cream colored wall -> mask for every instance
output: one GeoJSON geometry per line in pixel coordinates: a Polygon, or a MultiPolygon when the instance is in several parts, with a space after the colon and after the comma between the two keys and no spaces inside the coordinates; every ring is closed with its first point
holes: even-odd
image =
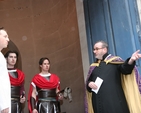
{"type": "MultiPolygon", "coordinates": [[[[10,40],[13,42],[20,52],[22,64],[22,69],[26,75],[25,84],[26,94],[28,94],[29,87],[31,79],[35,74],[39,72],[38,67],[38,62],[41,57],[48,57],[51,61],[51,72],[56,74],[60,77],[61,83],[61,87],[62,89],[67,86],[71,87],[73,91],[72,94],[73,98],[73,102],[69,104],[68,100],[64,100],[61,106],[63,112],[64,111],[67,113],[84,113],[84,82],[83,69],[81,52],[78,25],[76,9],[76,4],[75,0],[2,0],[0,3],[0,26],[4,26],[8,31],[10,40]]],[[[28,113],[27,104],[26,101],[25,113],[28,113]]]]}
{"type": "Polygon", "coordinates": [[[89,62],[88,49],[87,42],[86,31],[85,22],[84,13],[83,4],[83,0],[75,0],[76,2],[77,16],[78,25],[79,29],[79,33],[80,43],[81,51],[82,61],[83,67],[84,79],[84,83],[85,81],[88,73],[89,65],[90,65],[89,62]]]}
{"type": "Polygon", "coordinates": [[[139,13],[140,21],[141,23],[141,0],[137,0],[138,11],[139,13]]]}

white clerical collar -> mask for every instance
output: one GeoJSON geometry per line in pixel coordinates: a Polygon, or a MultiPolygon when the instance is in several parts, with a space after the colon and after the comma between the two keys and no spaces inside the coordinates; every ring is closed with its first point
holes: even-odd
{"type": "Polygon", "coordinates": [[[14,69],[12,70],[8,70],[8,72],[16,72],[18,70],[14,69]]]}
{"type": "Polygon", "coordinates": [[[40,73],[39,75],[43,76],[44,77],[52,75],[50,73],[44,74],[40,73]]]}
{"type": "Polygon", "coordinates": [[[105,59],[105,60],[112,55],[110,53],[105,59]]]}

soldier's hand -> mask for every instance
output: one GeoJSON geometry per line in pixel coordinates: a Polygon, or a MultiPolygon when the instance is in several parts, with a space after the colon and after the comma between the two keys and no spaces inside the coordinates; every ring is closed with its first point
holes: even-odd
{"type": "Polygon", "coordinates": [[[21,95],[20,99],[20,103],[24,103],[25,101],[25,95],[23,98],[21,95]]]}

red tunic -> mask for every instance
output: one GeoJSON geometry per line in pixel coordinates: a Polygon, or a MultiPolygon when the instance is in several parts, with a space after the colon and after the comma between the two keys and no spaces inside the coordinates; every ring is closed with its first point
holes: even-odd
{"type": "MultiPolygon", "coordinates": [[[[48,80],[41,76],[42,75],[37,74],[33,77],[32,81],[34,84],[40,88],[45,89],[51,89],[58,88],[60,91],[60,81],[58,76],[54,74],[52,74],[50,75],[50,79],[48,80]]],[[[30,84],[30,87],[28,97],[28,108],[30,112],[31,113],[32,113],[32,110],[30,100],[33,88],[32,84],[30,84]]]]}
{"type": "Polygon", "coordinates": [[[9,74],[11,85],[15,86],[19,86],[24,82],[25,76],[23,72],[21,70],[17,69],[16,69],[18,76],[18,78],[15,78],[10,75],[10,72],[9,74]]]}
{"type": "Polygon", "coordinates": [[[9,74],[10,82],[12,86],[21,86],[20,90],[20,94],[21,96],[24,90],[25,93],[24,82],[25,76],[23,72],[21,70],[17,69],[16,68],[16,73],[17,71],[18,78],[15,78],[10,75],[10,72],[9,74]]]}

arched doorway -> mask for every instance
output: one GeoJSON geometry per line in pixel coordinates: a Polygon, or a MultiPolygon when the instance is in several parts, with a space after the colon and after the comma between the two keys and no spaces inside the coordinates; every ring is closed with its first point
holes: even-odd
{"type": "Polygon", "coordinates": [[[16,45],[11,41],[9,41],[8,47],[3,49],[2,52],[4,54],[9,50],[14,50],[18,52],[19,53],[18,62],[16,65],[17,68],[22,70],[22,66],[21,57],[20,53],[16,45]]]}

